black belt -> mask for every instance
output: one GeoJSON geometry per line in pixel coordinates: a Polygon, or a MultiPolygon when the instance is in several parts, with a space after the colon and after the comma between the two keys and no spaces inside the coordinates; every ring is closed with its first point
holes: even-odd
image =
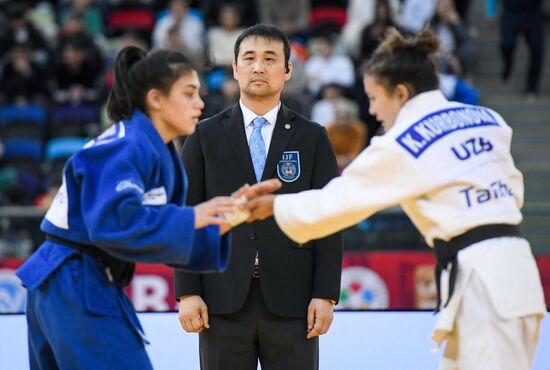
{"type": "Polygon", "coordinates": [[[498,237],[521,237],[521,234],[519,225],[501,224],[490,224],[477,227],[455,237],[447,242],[440,239],[434,239],[434,249],[437,261],[435,268],[436,282],[438,299],[435,312],[438,312],[441,304],[441,292],[440,279],[442,270],[446,269],[451,262],[451,266],[449,280],[448,298],[444,306],[447,306],[454,291],[457,271],[457,255],[459,251],[475,243],[485,240],[498,237]]]}
{"type": "Polygon", "coordinates": [[[106,271],[105,271],[108,278],[111,282],[114,282],[123,287],[127,286],[132,279],[135,268],[135,263],[121,260],[108,254],[98,247],[75,242],[68,240],[49,234],[45,234],[45,239],[68,246],[79,251],[79,252],[87,254],[95,258],[104,263],[107,267],[106,271]]]}

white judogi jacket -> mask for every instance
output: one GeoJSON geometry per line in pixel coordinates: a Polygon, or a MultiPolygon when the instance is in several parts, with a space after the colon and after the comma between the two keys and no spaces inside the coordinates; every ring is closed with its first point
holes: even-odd
{"type": "MultiPolygon", "coordinates": [[[[512,130],[498,114],[490,109],[447,101],[439,91],[430,91],[415,96],[402,107],[392,128],[382,136],[373,138],[372,142],[344,171],[341,177],[335,178],[322,189],[293,194],[279,195],[275,198],[274,215],[279,226],[290,238],[301,243],[327,235],[350,226],[383,209],[400,204],[431,247],[434,239],[448,240],[480,225],[493,224],[520,224],[522,220],[520,209],[523,204],[523,177],[514,165],[510,152],[512,130]]],[[[478,271],[499,314],[506,318],[546,313],[546,309],[538,271],[528,243],[522,238],[500,238],[502,242],[498,249],[486,240],[460,251],[458,257],[460,270],[452,300],[439,317],[438,328],[451,331],[461,295],[472,270],[478,271]]],[[[443,291],[442,302],[447,301],[443,291]]]]}

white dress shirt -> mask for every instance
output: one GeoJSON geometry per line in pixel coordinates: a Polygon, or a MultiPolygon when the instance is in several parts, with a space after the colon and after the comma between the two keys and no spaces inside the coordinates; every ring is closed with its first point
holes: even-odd
{"type": "Polygon", "coordinates": [[[258,115],[244,105],[241,99],[239,102],[243,115],[243,119],[247,141],[249,142],[253,129],[253,120],[257,117],[264,117],[267,121],[264,125],[261,130],[265,145],[266,153],[268,153],[271,139],[276,122],[278,113],[281,106],[280,102],[273,108],[266,113],[265,115],[261,116],[258,115]]]}

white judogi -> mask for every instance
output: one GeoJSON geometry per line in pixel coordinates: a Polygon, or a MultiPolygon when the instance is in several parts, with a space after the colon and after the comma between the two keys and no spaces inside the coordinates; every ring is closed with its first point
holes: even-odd
{"type": "MultiPolygon", "coordinates": [[[[333,179],[323,189],[276,196],[274,206],[274,216],[281,229],[290,237],[300,243],[325,236],[350,226],[385,208],[400,204],[430,245],[434,239],[448,240],[478,226],[490,224],[520,224],[522,220],[520,209],[523,204],[523,177],[515,167],[510,152],[512,130],[498,114],[490,109],[447,101],[439,91],[430,91],[414,97],[402,107],[392,128],[383,136],[374,138],[371,143],[344,171],[341,177],[333,179]]],[[[460,251],[458,255],[459,271],[452,299],[439,315],[434,338],[438,343],[451,333],[456,340],[455,323],[459,333],[468,332],[469,306],[461,305],[464,300],[473,301],[494,310],[494,317],[489,317],[495,335],[484,334],[485,340],[474,339],[482,346],[496,343],[514,356],[523,334],[516,332],[517,341],[498,341],[500,326],[518,318],[542,317],[546,311],[540,278],[528,242],[521,238],[508,237],[484,240],[460,251]],[[474,280],[486,290],[470,292],[469,286],[474,280]]],[[[476,358],[472,359],[466,351],[459,351],[458,362],[453,361],[450,368],[514,370],[527,369],[532,358],[534,346],[519,351],[531,352],[525,366],[501,365],[491,351],[472,352],[476,358]],[[463,367],[462,364],[480,363],[479,367],[463,367]]],[[[447,356],[456,357],[452,350],[448,347],[447,356]]],[[[475,340],[461,336],[458,342],[475,340]]],[[[447,287],[444,273],[442,287],[447,287]]],[[[442,302],[446,301],[444,288],[442,302]]]]}

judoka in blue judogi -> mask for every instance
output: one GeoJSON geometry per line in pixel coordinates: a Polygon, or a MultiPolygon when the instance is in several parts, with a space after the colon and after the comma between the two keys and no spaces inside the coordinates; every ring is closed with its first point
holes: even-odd
{"type": "MultiPolygon", "coordinates": [[[[146,339],[132,305],[123,291],[123,286],[131,280],[134,262],[166,263],[176,267],[199,271],[219,271],[225,269],[230,251],[230,237],[220,235],[220,226],[213,221],[206,227],[196,228],[197,211],[192,207],[185,207],[186,175],[172,140],[177,135],[190,134],[204,105],[198,94],[200,84],[197,74],[181,54],[169,51],[162,51],[147,55],[137,47],[123,49],[117,59],[117,80],[127,78],[123,97],[115,90],[110,99],[111,116],[123,116],[129,112],[122,99],[128,99],[131,108],[129,114],[70,158],[64,167],[63,182],[41,225],[47,239],[16,273],[28,290],[27,314],[30,364],[31,369],[148,369],[152,367],[144,348],[146,339]],[[144,75],[153,83],[139,87],[144,70],[153,70],[165,75],[144,75]],[[165,95],[150,95],[154,86],[165,95]],[[176,109],[176,114],[169,117],[169,109],[176,109]],[[173,108],[174,102],[182,105],[173,108]]],[[[209,213],[223,208],[213,204],[209,213]]]]}

